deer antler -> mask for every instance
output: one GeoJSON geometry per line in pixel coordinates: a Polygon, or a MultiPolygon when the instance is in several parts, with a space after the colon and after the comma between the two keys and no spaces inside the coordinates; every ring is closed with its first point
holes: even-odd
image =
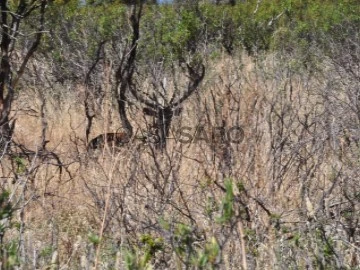
{"type": "Polygon", "coordinates": [[[175,97],[174,95],[171,101],[170,100],[171,108],[174,108],[178,106],[190,96],[197,88],[200,83],[203,79],[205,74],[205,67],[202,63],[198,69],[200,69],[200,72],[198,72],[192,67],[188,64],[187,65],[186,63],[189,74],[189,78],[190,80],[188,84],[188,88],[186,92],[176,101],[174,101],[175,97]]]}
{"type": "MultiPolygon", "coordinates": [[[[176,94],[174,93],[169,103],[169,107],[172,109],[178,106],[188,98],[197,88],[200,83],[203,79],[205,74],[205,66],[202,64],[197,68],[196,69],[188,64],[186,64],[188,70],[189,76],[190,82],[189,80],[187,91],[185,91],[181,97],[179,97],[177,101],[174,101],[176,97],[176,94]]],[[[133,87],[130,87],[130,91],[135,98],[146,106],[153,109],[158,109],[160,105],[138,93],[133,87]]]]}

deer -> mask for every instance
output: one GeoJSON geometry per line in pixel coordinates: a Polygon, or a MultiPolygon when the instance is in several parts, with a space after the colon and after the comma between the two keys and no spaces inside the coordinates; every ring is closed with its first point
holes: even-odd
{"type": "MultiPolygon", "coordinates": [[[[167,99],[161,94],[163,101],[161,104],[156,97],[147,97],[138,92],[131,88],[130,87],[130,91],[135,98],[146,106],[143,109],[143,113],[153,117],[153,127],[155,131],[154,134],[157,139],[156,148],[159,149],[164,150],[166,146],[166,140],[169,135],[171,124],[174,116],[179,116],[182,111],[182,106],[185,101],[197,90],[199,85],[202,81],[204,77],[205,73],[205,68],[202,64],[195,66],[191,66],[190,64],[186,64],[188,75],[189,80],[187,88],[181,95],[174,93],[170,99],[167,99]]],[[[165,87],[162,85],[163,89],[165,87]]]]}
{"type": "Polygon", "coordinates": [[[145,144],[154,144],[156,149],[164,150],[166,146],[166,139],[168,138],[172,121],[174,116],[179,116],[182,111],[182,103],[186,100],[197,90],[200,83],[203,79],[205,74],[205,67],[202,65],[195,67],[186,64],[190,80],[188,84],[188,87],[181,96],[173,95],[170,101],[166,100],[164,101],[165,105],[161,104],[156,97],[148,98],[139,91],[135,91],[132,87],[130,91],[133,96],[145,106],[142,111],[146,115],[153,117],[153,123],[151,126],[152,131],[146,133],[142,136],[133,136],[133,129],[127,117],[124,102],[125,104],[126,97],[122,97],[119,102],[120,114],[120,118],[127,132],[106,133],[99,135],[90,141],[88,145],[88,151],[100,148],[102,148],[107,144],[110,148],[121,147],[130,142],[132,138],[141,140],[145,144]]]}
{"type": "Polygon", "coordinates": [[[137,135],[132,137],[129,133],[130,132],[107,132],[109,133],[104,133],[97,136],[90,141],[87,146],[87,152],[89,153],[96,150],[102,149],[106,146],[110,148],[112,150],[121,148],[130,143],[133,139],[136,140],[140,140],[141,144],[146,144],[150,141],[152,136],[151,134],[147,132],[143,132],[143,134],[141,135],[137,135]]]}
{"type": "Polygon", "coordinates": [[[179,97],[173,96],[170,101],[166,101],[166,106],[157,101],[156,97],[149,99],[146,98],[138,92],[130,88],[133,96],[141,103],[145,105],[143,109],[143,114],[154,117],[152,126],[153,132],[146,132],[144,136],[133,136],[133,129],[126,115],[124,103],[125,98],[121,99],[121,104],[119,101],[120,117],[127,132],[103,133],[92,139],[88,144],[87,148],[88,152],[97,149],[102,148],[106,145],[113,149],[116,147],[121,147],[130,142],[132,138],[139,139],[145,143],[152,142],[156,147],[158,149],[164,150],[166,146],[166,140],[169,135],[171,124],[174,116],[179,116],[182,111],[182,103],[186,100],[197,90],[198,86],[203,79],[205,74],[205,67],[202,65],[195,70],[194,68],[187,64],[190,80],[187,90],[179,97]]]}
{"type": "Polygon", "coordinates": [[[120,147],[129,142],[130,140],[128,133],[124,132],[116,132],[114,133],[104,133],[97,136],[90,141],[87,146],[87,151],[90,152],[90,151],[99,149],[105,147],[105,145],[109,146],[110,148],[119,147],[120,147]]]}
{"type": "Polygon", "coordinates": [[[134,76],[136,68],[136,62],[138,47],[138,41],[140,37],[140,20],[142,13],[143,1],[140,1],[138,6],[135,1],[132,6],[130,19],[129,19],[133,34],[128,46],[124,50],[120,63],[114,74],[115,78],[114,91],[118,107],[118,111],[122,127],[127,131],[124,133],[107,133],[101,134],[90,141],[88,145],[88,150],[95,149],[106,145],[118,147],[123,146],[134,138],[133,133],[133,128],[128,118],[126,109],[130,96],[140,103],[143,108],[144,115],[153,116],[154,124],[154,134],[147,135],[140,137],[135,137],[147,142],[155,138],[154,143],[157,149],[165,150],[166,144],[166,140],[169,135],[171,124],[174,116],[180,115],[182,108],[182,104],[197,90],[205,75],[205,66],[199,62],[188,63],[182,58],[180,62],[180,67],[187,72],[188,83],[187,88],[180,94],[177,87],[170,97],[167,97],[167,93],[165,83],[154,82],[154,96],[150,97],[146,92],[138,88],[138,84],[134,82],[134,76]]]}
{"type": "Polygon", "coordinates": [[[154,123],[154,133],[156,140],[155,145],[157,149],[164,150],[166,147],[166,140],[168,136],[173,118],[181,113],[183,103],[197,90],[205,75],[205,67],[201,62],[195,61],[189,64],[184,58],[179,59],[179,65],[181,69],[186,70],[188,80],[187,87],[181,94],[175,85],[175,91],[170,95],[166,88],[166,79],[162,82],[157,81],[157,76],[153,74],[154,80],[152,84],[154,88],[153,96],[149,96],[146,92],[138,88],[138,84],[134,82],[134,76],[136,69],[136,61],[138,50],[138,45],[141,33],[140,28],[140,20],[142,15],[143,1],[137,6],[136,1],[132,7],[130,19],[129,19],[132,30],[132,38],[129,43],[129,46],[125,49],[119,66],[115,72],[115,91],[119,114],[122,125],[132,136],[133,130],[127,116],[126,107],[127,102],[130,95],[142,104],[144,113],[153,117],[154,123]]]}

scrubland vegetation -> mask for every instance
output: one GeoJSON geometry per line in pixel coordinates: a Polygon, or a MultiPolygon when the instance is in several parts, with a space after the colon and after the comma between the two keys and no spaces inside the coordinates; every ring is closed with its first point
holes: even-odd
{"type": "Polygon", "coordinates": [[[0,269],[360,269],[360,9],[357,1],[278,1],[274,0],[252,1],[175,1],[171,4],[125,1],[27,0],[10,1],[1,0],[0,139],[1,184],[0,203],[0,269]],[[128,142],[111,141],[105,144],[92,138],[109,133],[132,135],[128,142]],[[228,130],[240,130],[237,141],[227,139],[228,130]]]}

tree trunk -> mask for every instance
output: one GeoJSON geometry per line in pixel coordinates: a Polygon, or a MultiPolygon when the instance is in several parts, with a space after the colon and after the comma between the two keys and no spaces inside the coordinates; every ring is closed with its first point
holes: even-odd
{"type": "Polygon", "coordinates": [[[11,139],[11,134],[13,129],[9,122],[9,114],[11,109],[11,105],[13,98],[13,90],[11,86],[10,78],[11,70],[9,58],[9,49],[11,41],[8,26],[8,18],[9,10],[7,6],[7,0],[3,0],[0,5],[1,9],[1,25],[2,37],[0,47],[1,51],[0,68],[0,150],[3,154],[6,147],[11,139]]]}

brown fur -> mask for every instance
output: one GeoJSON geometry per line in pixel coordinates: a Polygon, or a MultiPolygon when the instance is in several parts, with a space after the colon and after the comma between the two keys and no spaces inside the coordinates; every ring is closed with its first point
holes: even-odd
{"type": "Polygon", "coordinates": [[[103,148],[106,144],[110,147],[120,147],[129,142],[130,141],[130,137],[127,133],[123,132],[119,133],[107,133],[101,134],[91,140],[88,145],[87,148],[88,151],[103,148]]]}

